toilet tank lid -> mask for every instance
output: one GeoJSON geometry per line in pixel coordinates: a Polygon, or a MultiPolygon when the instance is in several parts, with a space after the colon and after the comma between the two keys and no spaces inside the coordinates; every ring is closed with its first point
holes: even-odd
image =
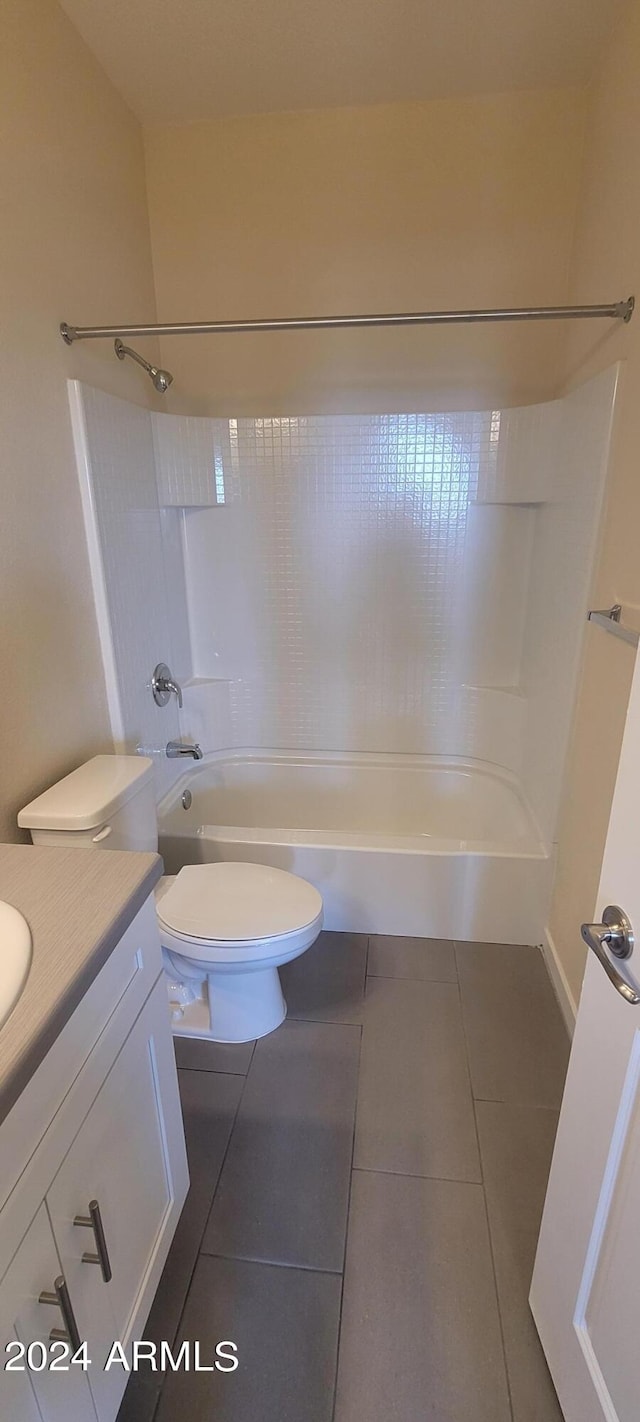
{"type": "Polygon", "coordinates": [[[153,761],[147,757],[132,755],[98,755],[75,770],[31,802],[18,813],[18,825],[28,829],[73,830],[77,831],[94,828],[105,823],[111,815],[137,793],[153,775],[153,761]]]}

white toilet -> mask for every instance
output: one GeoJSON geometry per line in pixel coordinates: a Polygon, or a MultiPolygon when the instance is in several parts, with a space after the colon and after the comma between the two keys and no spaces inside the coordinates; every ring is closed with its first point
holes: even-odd
{"type": "MultiPolygon", "coordinates": [[[[287,1014],[277,969],[310,948],[322,929],[323,909],[321,896],[311,884],[285,871],[256,864],[222,862],[185,867],[175,876],[164,876],[156,890],[156,905],[175,1034],[227,1042],[250,1041],[275,1029],[287,1014]]],[[[99,755],[67,776],[20,811],[17,823],[30,831],[34,844],[129,850],[158,850],[152,760],[140,756],[99,755]]]]}

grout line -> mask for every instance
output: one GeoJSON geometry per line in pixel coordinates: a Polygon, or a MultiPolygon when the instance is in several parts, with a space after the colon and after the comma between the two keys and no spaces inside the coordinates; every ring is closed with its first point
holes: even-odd
{"type": "Polygon", "coordinates": [[[458,946],[458,940],[451,940],[453,951],[453,958],[456,978],[459,988],[461,988],[461,980],[459,967],[457,950],[458,946]]]}
{"type": "MultiPolygon", "coordinates": [[[[182,1306],[171,1340],[171,1345],[173,1346],[179,1333],[186,1308],[188,1303],[194,1276],[200,1256],[202,1243],[207,1227],[228,1153],[240,1108],[246,1087],[249,1071],[255,1051],[255,1043],[254,1048],[244,1081],[244,1085],[240,1093],[234,1114],[228,1139],[222,1158],[213,1192],[210,1206],[200,1236],[182,1306]]],[[[166,1374],[162,1381],[155,1410],[152,1416],[155,1418],[161,1400],[166,1378],[166,1374]]],[[[219,1075],[233,1075],[224,1073],[216,1073],[219,1075]]],[[[202,1073],[209,1076],[215,1073],[202,1073]]]]}
{"type": "Polygon", "coordinates": [[[352,1173],[363,1173],[388,1176],[394,1178],[401,1178],[428,1181],[436,1181],[441,1183],[470,1185],[476,1188],[484,1188],[482,1179],[471,1179],[453,1176],[426,1175],[408,1171],[387,1169],[376,1167],[353,1166],[352,1173]]]}
{"type": "Polygon", "coordinates": [[[291,1022],[297,1022],[319,1026],[330,1025],[342,1027],[351,1027],[362,1028],[362,1022],[328,1019],[330,1018],[311,1018],[298,1016],[288,1015],[285,1020],[291,1022]]]}
{"type": "Polygon", "coordinates": [[[450,978],[416,977],[409,975],[400,975],[377,973],[367,973],[369,978],[379,979],[387,981],[402,982],[421,982],[429,984],[436,984],[454,986],[458,986],[458,977],[450,978]]]}
{"type": "Polygon", "coordinates": [[[200,1239],[197,1258],[200,1256],[202,1241],[206,1232],[212,1210],[230,1149],[238,1117],[248,1082],[249,1075],[254,1059],[257,1042],[254,1047],[244,1081],[244,1085],[240,1093],[233,1119],[227,1143],[221,1163],[213,1193],[210,1207],[200,1239]]]}
{"type": "Polygon", "coordinates": [[[259,1258],[241,1255],[224,1253],[218,1250],[213,1253],[201,1251],[198,1257],[204,1259],[219,1259],[234,1263],[247,1264],[253,1266],[306,1272],[336,1278],[342,1278],[342,1271],[338,1269],[329,1269],[317,1265],[271,1259],[259,1258]]]}
{"type": "MultiPolygon", "coordinates": [[[[470,1055],[466,1029],[463,1000],[460,979],[458,985],[462,1031],[466,1057],[470,1091],[482,1184],[482,1192],[496,1304],[509,1409],[512,1421],[515,1422],[515,1416],[510,1377],[505,1342],[505,1334],[497,1275],[493,1238],[489,1214],[486,1188],[484,1176],[484,1164],[482,1156],[475,1098],[473,1092],[470,1055]]],[[[454,952],[457,960],[456,946],[454,943],[454,952]]]]}
{"type": "Polygon", "coordinates": [[[537,1102],[525,1101],[495,1097],[478,1096],[474,1096],[474,1100],[480,1103],[492,1104],[496,1104],[519,1110],[537,1110],[548,1111],[558,1115],[560,1110],[561,1101],[556,1105],[551,1105],[537,1102]]]}
{"type": "MultiPolygon", "coordinates": [[[[355,1151],[358,1099],[360,1080],[360,1071],[364,1030],[361,1026],[356,1083],[356,1089],[354,1105],[350,1167],[344,1243],[342,1275],[342,1283],[339,1306],[333,1395],[331,1417],[334,1422],[337,1402],[337,1387],[341,1340],[346,1268],[346,1263],[354,1169],[353,1163],[355,1151]]],[[[369,938],[367,944],[367,958],[368,956],[369,938]]]]}

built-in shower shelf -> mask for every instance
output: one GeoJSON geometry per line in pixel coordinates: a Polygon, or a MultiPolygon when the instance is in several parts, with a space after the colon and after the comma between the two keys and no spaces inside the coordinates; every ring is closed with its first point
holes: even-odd
{"type": "Polygon", "coordinates": [[[183,692],[194,690],[196,691],[205,688],[215,688],[230,687],[232,683],[232,679],[228,677],[212,677],[196,675],[183,680],[181,684],[183,692]]]}
{"type": "Polygon", "coordinates": [[[470,507],[479,507],[494,506],[499,507],[512,506],[528,508],[536,508],[541,506],[547,501],[539,498],[535,499],[524,497],[521,498],[512,497],[508,498],[481,498],[470,501],[470,507]]]}
{"type": "Polygon", "coordinates": [[[218,500],[214,498],[208,501],[201,499],[197,501],[192,500],[182,497],[172,500],[167,497],[160,497],[159,504],[160,509],[171,509],[175,508],[180,509],[191,510],[206,509],[214,507],[222,507],[226,506],[218,500]]]}
{"type": "Polygon", "coordinates": [[[474,682],[465,684],[468,690],[495,693],[512,697],[521,700],[526,699],[526,695],[520,686],[511,684],[489,683],[474,682]]]}

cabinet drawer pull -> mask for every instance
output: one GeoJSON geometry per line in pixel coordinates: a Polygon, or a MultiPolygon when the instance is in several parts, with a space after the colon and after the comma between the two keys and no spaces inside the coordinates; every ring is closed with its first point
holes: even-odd
{"type": "Polygon", "coordinates": [[[74,1219],[74,1226],[93,1229],[97,1253],[85,1252],[82,1256],[82,1262],[100,1265],[103,1281],[108,1284],[112,1277],[112,1272],[100,1209],[98,1201],[95,1199],[89,1202],[89,1216],[77,1215],[74,1219]]]}
{"type": "Polygon", "coordinates": [[[52,1329],[49,1336],[52,1341],[68,1341],[73,1354],[81,1348],[81,1341],[66,1282],[62,1274],[54,1280],[54,1292],[42,1291],[39,1296],[39,1303],[56,1306],[60,1309],[65,1327],[64,1330],[58,1329],[52,1329]]]}

